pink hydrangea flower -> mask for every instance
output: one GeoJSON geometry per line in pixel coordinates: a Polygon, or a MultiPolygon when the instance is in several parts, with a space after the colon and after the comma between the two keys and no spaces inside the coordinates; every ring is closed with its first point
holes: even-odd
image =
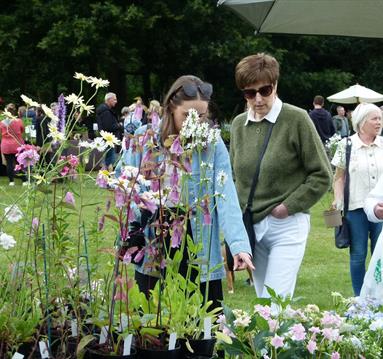
{"type": "Polygon", "coordinates": [[[291,327],[290,331],[292,335],[292,339],[297,341],[301,341],[305,339],[306,335],[306,331],[304,327],[301,323],[297,324],[296,324],[291,327]]]}
{"type": "Polygon", "coordinates": [[[275,335],[271,340],[271,344],[275,349],[280,348],[284,346],[284,338],[277,335],[275,335]]]}
{"type": "Polygon", "coordinates": [[[311,340],[310,340],[307,345],[307,350],[311,353],[309,354],[313,354],[317,348],[317,345],[315,341],[311,340]]]}

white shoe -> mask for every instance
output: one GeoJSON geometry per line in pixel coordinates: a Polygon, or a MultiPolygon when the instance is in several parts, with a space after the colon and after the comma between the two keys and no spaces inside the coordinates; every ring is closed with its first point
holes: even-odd
{"type": "Polygon", "coordinates": [[[22,182],[22,186],[27,186],[30,184],[26,181],[24,182],[22,182]]]}
{"type": "Polygon", "coordinates": [[[9,186],[15,186],[15,183],[13,182],[9,182],[9,186]]]}

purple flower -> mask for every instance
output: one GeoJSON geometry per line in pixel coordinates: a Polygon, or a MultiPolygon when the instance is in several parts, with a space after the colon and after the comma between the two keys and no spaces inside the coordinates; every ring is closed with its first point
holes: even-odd
{"type": "Polygon", "coordinates": [[[202,203],[203,217],[203,224],[206,225],[210,225],[211,223],[211,215],[209,210],[208,201],[207,199],[204,199],[202,203]]]}
{"type": "Polygon", "coordinates": [[[152,123],[152,127],[154,131],[157,131],[159,129],[160,119],[158,114],[155,110],[154,112],[153,110],[151,118],[152,123]]]}
{"type": "Polygon", "coordinates": [[[125,204],[125,194],[121,189],[117,188],[116,187],[114,194],[115,192],[115,204],[117,208],[122,208],[125,204]]]}
{"type": "Polygon", "coordinates": [[[157,211],[157,206],[156,202],[152,199],[144,197],[141,197],[141,203],[144,205],[142,206],[151,212],[151,213],[155,213],[156,209],[157,211]]]}
{"type": "Polygon", "coordinates": [[[17,161],[19,164],[17,167],[22,170],[23,169],[33,165],[36,164],[40,157],[35,146],[31,145],[23,145],[19,147],[18,146],[16,157],[17,161]]]}
{"type": "Polygon", "coordinates": [[[140,262],[143,257],[145,253],[145,249],[144,248],[139,251],[137,253],[134,258],[135,262],[138,262],[136,263],[140,262]]]}
{"type": "Polygon", "coordinates": [[[331,355],[331,359],[340,359],[340,354],[337,352],[333,352],[331,355]]]}
{"type": "Polygon", "coordinates": [[[184,220],[177,219],[173,221],[172,226],[173,231],[171,239],[172,242],[171,245],[172,248],[177,248],[180,246],[183,232],[184,226],[184,220]]]}
{"type": "Polygon", "coordinates": [[[32,230],[33,232],[37,232],[39,225],[39,219],[36,217],[35,216],[32,220],[32,230]]]}
{"type": "Polygon", "coordinates": [[[66,194],[64,199],[65,203],[69,204],[74,206],[75,204],[75,199],[73,193],[68,191],[66,194]]]}
{"type": "Polygon", "coordinates": [[[171,191],[168,198],[170,202],[172,202],[174,204],[178,204],[180,199],[180,194],[177,188],[176,187],[172,187],[171,191]]]}
{"type": "Polygon", "coordinates": [[[59,120],[57,127],[59,132],[64,133],[65,133],[65,126],[66,120],[65,122],[66,116],[66,111],[65,98],[63,94],[59,94],[61,95],[58,98],[58,105],[57,105],[55,113],[59,120]]]}
{"type": "Polygon", "coordinates": [[[170,184],[173,188],[173,186],[177,186],[179,181],[179,177],[177,167],[174,166],[173,169],[172,173],[170,177],[170,184]]]}
{"type": "Polygon", "coordinates": [[[178,155],[181,155],[183,153],[183,149],[181,145],[180,138],[178,135],[175,140],[173,142],[170,148],[170,153],[178,155]]]}

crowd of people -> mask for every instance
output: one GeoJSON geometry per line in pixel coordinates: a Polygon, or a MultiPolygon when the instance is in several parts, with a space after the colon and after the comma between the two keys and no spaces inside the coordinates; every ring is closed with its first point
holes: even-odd
{"type": "MultiPolygon", "coordinates": [[[[209,259],[211,268],[222,263],[220,233],[223,233],[227,248],[227,258],[233,257],[231,270],[247,269],[252,272],[252,282],[259,297],[269,297],[268,286],[284,297],[293,295],[300,266],[303,258],[310,229],[310,208],[334,186],[334,207],[342,208],[346,172],[349,173],[350,196],[347,217],[351,228],[350,267],[354,295],[373,292],[372,274],[368,272],[368,289],[362,289],[369,241],[374,264],[381,258],[383,240],[378,241],[383,222],[383,139],[380,135],[382,127],[382,110],[373,104],[360,104],[346,116],[344,106],[338,106],[334,117],[324,109],[324,98],[316,95],[313,102],[314,109],[309,112],[284,102],[278,95],[279,63],[273,56],[261,53],[244,57],[237,65],[235,71],[235,81],[246,102],[246,111],[232,120],[229,152],[221,139],[214,148],[208,146],[205,152],[211,152],[213,160],[210,182],[215,184],[214,174],[223,170],[229,175],[225,191],[226,201],[219,201],[213,210],[212,249],[209,259]],[[336,132],[342,139],[332,160],[326,152],[326,143],[336,132]],[[245,227],[242,216],[246,209],[251,214],[252,230],[245,227]],[[351,156],[348,169],[345,158],[347,143],[351,143],[351,156]]],[[[117,97],[113,92],[106,93],[104,102],[96,108],[97,130],[110,132],[122,140],[142,135],[151,127],[158,135],[158,144],[163,156],[173,158],[174,167],[170,172],[177,172],[180,166],[165,144],[168,139],[178,135],[190,109],[194,109],[202,121],[208,121],[213,86],[197,77],[189,75],[179,77],[169,89],[162,104],[153,99],[147,108],[139,96],[132,105],[122,107],[121,116],[116,113],[117,97]]],[[[11,121],[5,119],[0,122],[1,135],[1,151],[5,158],[10,185],[14,184],[14,160],[18,145],[23,143],[24,126],[21,120],[11,121]]],[[[104,155],[103,168],[121,175],[121,168],[126,165],[135,166],[140,159],[133,155],[128,141],[123,141],[121,157],[112,147],[104,155]]],[[[210,278],[209,297],[216,306],[223,297],[221,281],[224,276],[223,267],[217,269],[210,278]]],[[[143,264],[136,266],[136,279],[142,292],[146,292],[154,286],[156,280],[143,264]]],[[[42,116],[37,112],[35,117],[37,145],[46,138],[42,116]]],[[[192,174],[199,177],[201,164],[197,160],[192,166],[192,174]]],[[[190,237],[194,235],[193,218],[188,218],[190,237]]],[[[33,116],[19,109],[19,118],[33,116]]],[[[17,114],[16,108],[9,105],[7,111],[17,114]]]]}

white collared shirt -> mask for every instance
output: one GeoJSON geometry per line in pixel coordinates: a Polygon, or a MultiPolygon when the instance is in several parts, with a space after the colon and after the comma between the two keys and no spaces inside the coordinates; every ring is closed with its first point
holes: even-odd
{"type": "Polygon", "coordinates": [[[275,123],[281,111],[282,107],[282,101],[277,97],[276,97],[271,109],[262,119],[258,120],[256,118],[253,109],[249,108],[247,112],[247,118],[245,123],[245,127],[247,125],[249,121],[254,122],[260,122],[264,119],[265,119],[272,123],[275,123]]]}
{"type": "MultiPolygon", "coordinates": [[[[352,210],[364,207],[365,200],[369,193],[377,184],[379,177],[383,175],[383,137],[379,136],[376,136],[375,141],[369,145],[364,144],[359,137],[357,133],[350,137],[352,143],[349,170],[350,176],[350,189],[349,210],[352,210]]],[[[346,147],[346,138],[339,143],[333,159],[331,162],[334,166],[343,169],[346,167],[345,155],[346,147]]]]}

